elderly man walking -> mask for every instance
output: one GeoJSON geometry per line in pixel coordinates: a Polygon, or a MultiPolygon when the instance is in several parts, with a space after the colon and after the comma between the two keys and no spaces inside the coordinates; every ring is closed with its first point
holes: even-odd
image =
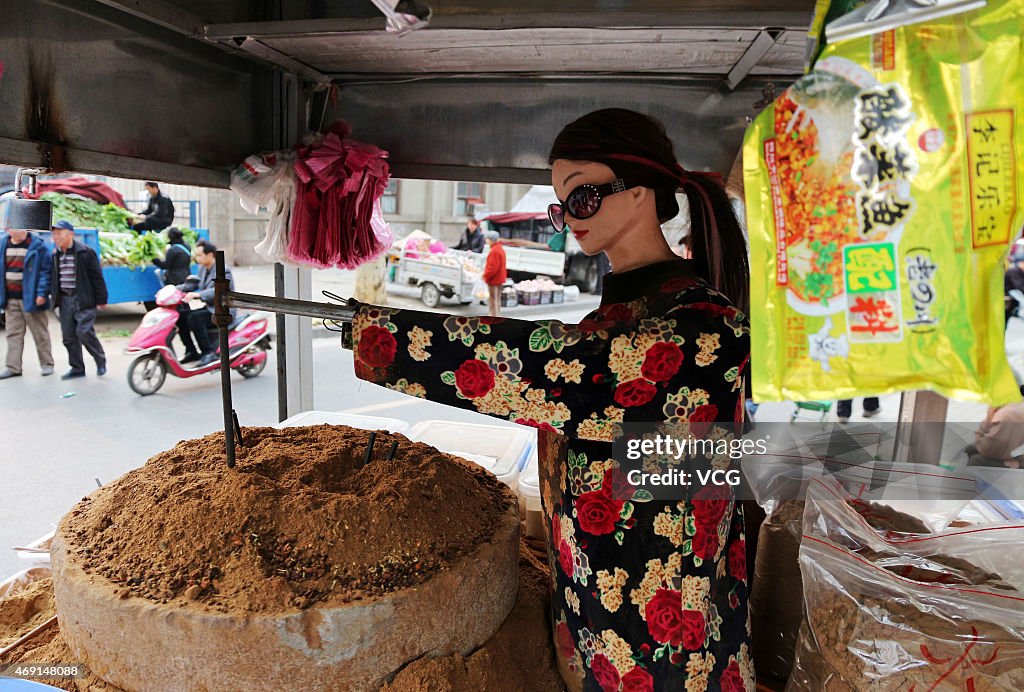
{"type": "Polygon", "coordinates": [[[63,341],[68,353],[70,368],[61,378],[68,379],[86,376],[85,365],[82,352],[83,345],[95,360],[98,377],[106,373],[106,354],[95,332],[96,309],[105,307],[108,298],[107,289],[96,252],[74,239],[74,230],[71,223],[61,220],[52,228],[52,235],[56,250],[53,256],[52,282],[55,307],[59,310],[63,341]]]}
{"type": "Polygon", "coordinates": [[[51,253],[46,243],[39,237],[25,230],[9,229],[6,234],[0,235],[0,263],[3,269],[3,279],[0,283],[0,307],[6,314],[7,345],[6,366],[0,373],[0,380],[22,376],[22,360],[26,331],[31,331],[34,340],[42,375],[51,375],[55,369],[48,327],[48,313],[51,278],[51,253]]]}

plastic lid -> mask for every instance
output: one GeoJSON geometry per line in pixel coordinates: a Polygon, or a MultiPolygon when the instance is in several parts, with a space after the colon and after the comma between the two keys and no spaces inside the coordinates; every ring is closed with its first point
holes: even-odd
{"type": "Polygon", "coordinates": [[[386,430],[392,433],[406,433],[409,427],[408,423],[398,419],[383,417],[366,416],[341,412],[313,411],[298,413],[273,427],[284,428],[306,426],[323,424],[340,425],[369,430],[386,430]]]}
{"type": "Polygon", "coordinates": [[[508,427],[461,423],[439,420],[431,420],[416,424],[408,433],[409,439],[429,444],[444,452],[468,459],[493,473],[505,483],[514,486],[525,456],[529,455],[535,444],[535,437],[531,430],[508,427]]]}
{"type": "Polygon", "coordinates": [[[538,467],[531,465],[526,468],[520,475],[518,484],[520,489],[526,492],[540,497],[539,480],[538,467]]]}
{"type": "Polygon", "coordinates": [[[539,481],[538,466],[534,460],[523,471],[519,478],[517,486],[517,491],[527,511],[541,511],[542,507],[539,481]]]}

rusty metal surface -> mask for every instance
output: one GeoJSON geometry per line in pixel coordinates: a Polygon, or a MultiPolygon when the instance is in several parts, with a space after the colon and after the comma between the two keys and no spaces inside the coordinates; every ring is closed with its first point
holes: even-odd
{"type": "MultiPolygon", "coordinates": [[[[450,74],[455,73],[577,73],[726,75],[760,33],[754,29],[667,28],[597,29],[534,28],[496,31],[430,29],[413,32],[401,38],[381,32],[359,32],[293,37],[269,37],[261,42],[324,73],[450,74]]],[[[802,73],[807,31],[784,31],[769,58],[752,73],[798,74],[802,73]]]]}
{"type": "Polygon", "coordinates": [[[739,149],[745,127],[745,118],[761,95],[762,82],[749,80],[730,93],[721,81],[633,79],[612,80],[562,79],[504,79],[499,82],[467,80],[429,80],[406,83],[348,85],[341,88],[337,111],[327,113],[327,120],[339,116],[353,124],[353,137],[387,148],[395,176],[531,183],[548,183],[547,156],[550,143],[565,124],[587,112],[602,107],[628,107],[646,112],[662,120],[675,143],[678,159],[687,168],[728,173],[739,149]]]}
{"type": "Polygon", "coordinates": [[[21,0],[7,3],[0,29],[0,113],[0,161],[22,164],[214,185],[226,185],[228,170],[247,155],[275,144],[271,70],[224,52],[226,46],[241,53],[230,29],[261,37],[249,40],[333,75],[341,86],[335,113],[324,113],[315,100],[309,112],[312,126],[338,115],[353,122],[356,136],[390,150],[396,176],[543,183],[548,143],[564,123],[596,107],[628,105],[664,119],[686,167],[728,171],[765,78],[770,75],[781,87],[801,72],[805,24],[810,20],[813,0],[698,0],[681,4],[675,0],[564,0],[554,7],[546,0],[431,0],[435,19],[432,27],[399,39],[365,27],[378,16],[369,5],[327,0],[317,3],[167,0],[21,0]],[[782,27],[778,40],[750,68],[751,75],[730,94],[723,80],[760,33],[760,24],[782,27]],[[203,36],[188,28],[205,21],[203,36]],[[461,72],[465,79],[447,79],[449,72],[461,72]]]}
{"type": "Polygon", "coordinates": [[[8,163],[41,165],[56,170],[96,171],[104,165],[103,156],[124,157],[136,162],[135,173],[162,180],[161,163],[224,172],[253,151],[265,147],[269,139],[269,103],[261,103],[258,96],[270,72],[221,51],[90,1],[72,0],[56,4],[39,0],[6,2],[0,28],[0,60],[3,64],[0,93],[0,139],[23,146],[4,146],[8,163]],[[90,152],[76,160],[75,152],[90,152]]]}

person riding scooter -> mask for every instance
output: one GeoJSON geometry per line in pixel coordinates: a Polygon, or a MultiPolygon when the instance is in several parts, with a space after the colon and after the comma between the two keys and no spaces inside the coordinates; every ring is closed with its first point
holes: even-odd
{"type": "MultiPolygon", "coordinates": [[[[177,307],[188,302],[186,296],[198,290],[200,280],[195,276],[188,276],[183,284],[163,286],[155,296],[156,307],[146,314],[125,348],[125,353],[135,357],[127,372],[129,386],[140,396],[152,395],[159,390],[168,374],[180,378],[189,378],[217,371],[221,364],[215,359],[205,365],[194,362],[186,366],[181,363],[171,345],[178,319],[177,307]]],[[[245,378],[257,377],[266,365],[269,342],[267,313],[257,312],[234,321],[228,330],[229,366],[245,378]]]]}
{"type": "MultiPolygon", "coordinates": [[[[152,264],[156,266],[163,285],[180,286],[190,275],[190,267],[192,260],[192,250],[184,240],[184,236],[181,230],[172,226],[167,231],[168,246],[164,258],[152,258],[152,264]]],[[[177,325],[180,335],[189,333],[188,320],[191,310],[185,301],[178,306],[179,318],[177,325]]],[[[187,353],[185,363],[199,360],[199,354],[194,352],[194,348],[190,358],[187,353]]],[[[191,337],[187,343],[182,336],[183,346],[188,350],[191,343],[191,337]]],[[[193,289],[183,288],[186,292],[193,289]]]]}
{"type": "MultiPolygon", "coordinates": [[[[187,300],[201,299],[206,303],[205,307],[190,311],[185,328],[180,328],[181,338],[187,349],[181,363],[188,363],[198,359],[197,367],[203,367],[217,360],[216,349],[212,342],[209,331],[214,328],[212,320],[214,305],[215,254],[217,249],[214,244],[206,240],[200,240],[196,245],[196,261],[200,265],[198,275],[199,287],[186,295],[187,300]],[[193,334],[198,345],[198,353],[193,341],[193,334]]],[[[234,290],[233,276],[230,268],[225,267],[225,273],[230,285],[230,290],[234,290]]],[[[236,309],[231,309],[232,320],[236,317],[236,309]]]]}

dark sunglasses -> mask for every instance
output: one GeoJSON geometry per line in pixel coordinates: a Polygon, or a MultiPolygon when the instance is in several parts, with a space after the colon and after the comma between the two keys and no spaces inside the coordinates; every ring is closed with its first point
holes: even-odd
{"type": "Polygon", "coordinates": [[[557,232],[561,232],[565,227],[565,216],[566,212],[573,217],[580,220],[592,217],[600,210],[602,198],[630,189],[623,179],[619,178],[608,183],[600,185],[582,184],[571,191],[565,201],[555,204],[550,204],[548,208],[548,217],[557,232]]]}

